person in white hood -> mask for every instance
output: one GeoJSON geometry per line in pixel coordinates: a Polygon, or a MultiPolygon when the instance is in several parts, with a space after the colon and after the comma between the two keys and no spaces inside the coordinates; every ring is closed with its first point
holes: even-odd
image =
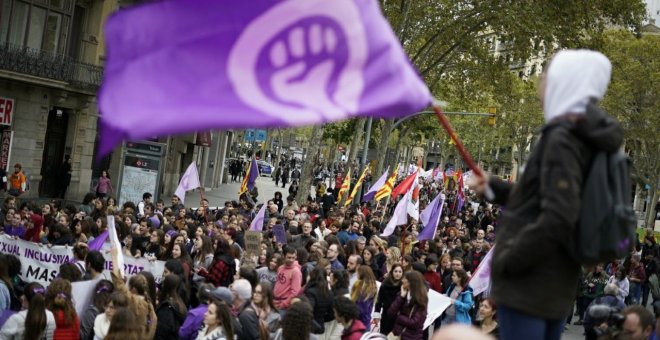
{"type": "Polygon", "coordinates": [[[572,235],[578,223],[583,180],[596,150],[616,151],[622,144],[623,132],[618,123],[597,107],[597,102],[604,97],[611,75],[611,63],[602,53],[585,50],[563,50],[553,58],[541,83],[539,92],[544,110],[545,123],[541,140],[533,149],[521,178],[514,185],[494,178],[475,178],[472,185],[477,192],[484,193],[489,186],[494,196],[493,202],[504,205],[504,211],[498,224],[495,249],[493,254],[491,275],[492,283],[491,293],[498,307],[498,322],[501,339],[559,339],[567,316],[571,313],[581,269],[570,253],[572,235]]]}

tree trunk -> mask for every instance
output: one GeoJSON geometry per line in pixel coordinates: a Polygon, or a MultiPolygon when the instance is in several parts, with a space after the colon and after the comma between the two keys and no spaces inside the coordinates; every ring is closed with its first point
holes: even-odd
{"type": "Polygon", "coordinates": [[[394,123],[394,119],[386,119],[385,122],[381,126],[381,135],[380,142],[378,146],[377,155],[377,160],[375,168],[375,174],[381,174],[384,168],[385,160],[388,155],[387,150],[390,136],[392,131],[392,127],[394,123]]]}
{"type": "Polygon", "coordinates": [[[313,128],[306,159],[302,163],[302,167],[300,180],[298,193],[296,197],[296,201],[300,207],[307,201],[307,194],[312,186],[312,182],[314,177],[313,170],[318,161],[319,150],[323,136],[324,128],[323,126],[314,126],[313,128]]]}
{"type": "Polygon", "coordinates": [[[360,149],[362,137],[364,133],[364,126],[367,118],[359,118],[356,122],[354,136],[353,134],[353,139],[351,142],[351,147],[348,159],[347,158],[347,163],[352,166],[355,161],[357,157],[358,150],[360,149]]]}
{"type": "Polygon", "coordinates": [[[401,158],[400,155],[400,150],[401,142],[404,137],[406,132],[407,132],[407,125],[400,130],[397,142],[395,149],[395,153],[396,157],[395,156],[394,166],[397,168],[401,158]]]}
{"type": "Polygon", "coordinates": [[[647,209],[645,221],[645,227],[654,229],[656,213],[655,208],[658,201],[659,195],[658,185],[656,184],[651,186],[650,192],[650,196],[651,200],[647,206],[647,209]]]}

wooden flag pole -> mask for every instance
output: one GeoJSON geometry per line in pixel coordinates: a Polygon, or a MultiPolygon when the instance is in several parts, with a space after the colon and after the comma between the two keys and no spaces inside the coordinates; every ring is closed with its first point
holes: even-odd
{"type": "Polygon", "coordinates": [[[434,105],[433,109],[441,124],[450,136],[450,137],[454,142],[457,150],[465,162],[472,171],[478,176],[482,178],[485,178],[483,173],[481,169],[474,161],[472,157],[466,149],[462,142],[455,132],[447,118],[443,113],[439,105],[434,105]]]}

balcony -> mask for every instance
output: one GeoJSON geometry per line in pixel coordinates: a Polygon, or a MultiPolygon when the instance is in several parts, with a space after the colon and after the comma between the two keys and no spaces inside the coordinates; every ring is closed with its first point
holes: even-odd
{"type": "Polygon", "coordinates": [[[85,63],[78,61],[66,56],[54,54],[49,52],[8,44],[2,44],[0,47],[0,70],[4,70],[44,78],[67,82],[71,87],[82,90],[91,91],[96,91],[101,83],[103,72],[103,68],[99,66],[85,63]]]}

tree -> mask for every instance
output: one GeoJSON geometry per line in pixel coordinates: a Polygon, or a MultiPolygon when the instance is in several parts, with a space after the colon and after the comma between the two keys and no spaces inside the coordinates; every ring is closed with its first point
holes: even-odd
{"type": "Polygon", "coordinates": [[[320,147],[324,131],[324,126],[320,125],[315,125],[312,129],[309,147],[306,155],[306,159],[303,160],[299,187],[299,191],[296,197],[296,201],[300,207],[301,206],[306,203],[308,190],[310,190],[314,176],[313,172],[314,168],[319,161],[320,147]]]}
{"type": "MultiPolygon", "coordinates": [[[[489,98],[506,77],[512,62],[525,60],[543,53],[548,57],[553,51],[553,47],[597,47],[603,44],[603,29],[609,25],[618,25],[638,32],[645,14],[645,4],[640,0],[605,0],[601,1],[579,0],[569,2],[558,1],[444,0],[405,0],[395,1],[381,0],[383,11],[412,61],[434,94],[451,103],[461,103],[452,107],[460,111],[468,109],[473,100],[489,98]],[[457,92],[471,94],[474,98],[467,103],[452,95],[457,92]],[[495,57],[495,40],[502,42],[500,51],[501,59],[495,57]]],[[[377,172],[382,171],[384,157],[395,120],[388,119],[381,126],[377,172]]],[[[486,108],[490,101],[482,101],[478,106],[486,108]]]]}
{"type": "Polygon", "coordinates": [[[625,130],[625,146],[632,160],[634,182],[644,188],[648,188],[648,196],[649,202],[645,221],[646,227],[653,227],[655,217],[653,212],[660,193],[660,137],[657,132],[660,127],[660,100],[657,96],[660,92],[660,64],[657,59],[660,54],[660,36],[646,35],[638,38],[625,31],[618,30],[607,32],[603,51],[610,59],[613,65],[612,76],[612,81],[603,102],[603,107],[618,118],[625,130]]]}

